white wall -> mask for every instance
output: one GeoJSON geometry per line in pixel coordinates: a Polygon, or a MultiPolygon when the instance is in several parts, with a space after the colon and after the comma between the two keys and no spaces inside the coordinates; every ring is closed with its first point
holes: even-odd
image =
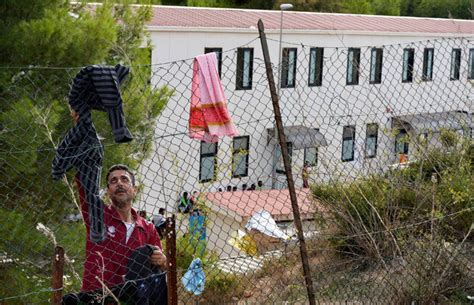
{"type": "MultiPolygon", "coordinates": [[[[153,46],[152,59],[154,75],[152,79],[153,85],[160,86],[164,84],[175,88],[177,93],[168,103],[157,122],[154,157],[145,163],[141,172],[145,186],[144,197],[148,211],[152,213],[160,207],[165,207],[172,212],[181,191],[224,189],[228,184],[237,185],[256,183],[261,178],[269,188],[271,182],[272,156],[273,146],[267,146],[267,128],[273,127],[273,111],[262,60],[263,56],[257,31],[241,32],[208,32],[172,30],[150,32],[153,46]],[[230,177],[232,139],[224,138],[219,144],[219,163],[221,167],[215,183],[199,184],[199,142],[187,136],[187,121],[189,113],[190,85],[192,71],[188,66],[194,56],[204,53],[204,47],[221,47],[224,51],[222,81],[228,101],[229,111],[242,135],[250,135],[249,176],[239,179],[230,177]],[[245,46],[254,48],[254,77],[252,90],[235,91],[235,48],[245,46]],[[190,59],[182,64],[168,65],[164,63],[190,59]],[[255,122],[259,117],[268,119],[255,122]]],[[[393,153],[393,139],[389,136],[392,116],[414,113],[454,110],[461,99],[467,100],[472,89],[466,85],[466,65],[468,53],[465,46],[467,42],[459,39],[445,42],[425,42],[436,37],[381,34],[368,35],[342,33],[284,32],[282,47],[297,47],[299,57],[303,45],[326,47],[325,54],[323,87],[307,87],[307,66],[299,64],[296,88],[281,89],[281,107],[284,125],[295,125],[302,124],[320,128],[321,133],[326,134],[329,146],[319,148],[319,166],[311,173],[313,181],[331,181],[339,172],[342,177],[354,177],[383,169],[395,160],[393,153]],[[361,69],[358,86],[347,86],[345,66],[348,47],[361,47],[361,69]],[[372,46],[385,46],[384,61],[382,84],[369,85],[370,50],[372,46]],[[342,129],[344,125],[356,125],[356,160],[352,162],[341,162],[342,129]],[[415,48],[415,74],[413,83],[401,83],[403,46],[398,44],[421,41],[410,46],[415,48]],[[367,160],[363,157],[365,133],[365,126],[369,123],[379,123],[379,144],[377,158],[367,160]],[[421,82],[421,70],[423,59],[423,47],[435,46],[433,81],[421,82]],[[449,81],[450,55],[451,48],[462,47],[461,81],[449,81]]],[[[267,33],[271,59],[275,64],[278,60],[278,32],[267,33]]],[[[300,169],[303,163],[303,150],[294,152],[294,174],[297,185],[301,185],[300,169]]]]}

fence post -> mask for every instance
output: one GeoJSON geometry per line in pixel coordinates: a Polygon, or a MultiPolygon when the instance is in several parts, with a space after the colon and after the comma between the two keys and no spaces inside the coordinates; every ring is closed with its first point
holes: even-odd
{"type": "Polygon", "coordinates": [[[176,254],[176,239],[175,216],[174,214],[166,219],[166,255],[168,264],[167,277],[167,287],[168,305],[177,305],[178,301],[177,294],[177,277],[176,254]]]}
{"type": "Polygon", "coordinates": [[[56,305],[61,305],[62,303],[63,280],[64,268],[64,249],[60,246],[55,246],[54,256],[52,262],[52,297],[51,304],[56,305]]]}
{"type": "Polygon", "coordinates": [[[266,37],[262,20],[259,18],[258,25],[259,33],[264,59],[271,96],[274,112],[275,121],[279,139],[288,185],[295,224],[300,247],[300,252],[307,291],[308,298],[311,305],[315,305],[315,298],[308,258],[299,209],[297,201],[291,165],[288,153],[288,149],[286,143],[286,137],[284,133],[279,102],[273,75],[266,37]]]}

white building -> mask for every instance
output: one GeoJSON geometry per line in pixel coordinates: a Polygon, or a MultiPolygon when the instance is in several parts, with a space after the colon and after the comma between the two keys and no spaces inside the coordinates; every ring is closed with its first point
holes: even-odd
{"type": "Polygon", "coordinates": [[[311,162],[310,181],[326,181],[384,171],[399,159],[398,152],[410,156],[415,149],[413,143],[403,143],[403,134],[439,134],[441,119],[452,129],[472,128],[474,65],[474,21],[402,17],[351,15],[285,11],[283,15],[278,11],[154,6],[154,18],[147,25],[152,43],[152,84],[158,86],[167,85],[176,91],[157,121],[154,156],[142,167],[142,179],[145,185],[143,199],[149,212],[156,212],[158,207],[166,207],[168,211],[175,211],[177,200],[183,191],[216,191],[229,185],[240,188],[262,181],[265,188],[285,188],[286,177],[278,173],[279,162],[274,161],[279,149],[272,137],[274,124],[273,111],[257,26],[258,19],[263,19],[271,60],[277,66],[279,55],[280,25],[283,17],[282,61],[280,105],[288,142],[292,142],[292,166],[297,188],[302,186],[301,170],[305,161],[311,162]],[[193,57],[209,51],[218,51],[222,83],[228,100],[228,108],[241,137],[224,138],[215,145],[192,140],[187,136],[193,57]]]}

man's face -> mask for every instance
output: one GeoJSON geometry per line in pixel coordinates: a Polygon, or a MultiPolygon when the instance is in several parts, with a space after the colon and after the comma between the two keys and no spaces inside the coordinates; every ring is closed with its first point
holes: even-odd
{"type": "Polygon", "coordinates": [[[123,170],[116,170],[111,172],[108,179],[108,195],[114,205],[120,208],[126,207],[126,206],[131,204],[136,194],[136,188],[132,184],[132,179],[130,175],[127,171],[123,170]]]}

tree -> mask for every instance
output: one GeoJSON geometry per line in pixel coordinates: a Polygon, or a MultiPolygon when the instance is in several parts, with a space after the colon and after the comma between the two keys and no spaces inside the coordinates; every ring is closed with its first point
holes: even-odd
{"type": "Polygon", "coordinates": [[[373,8],[370,0],[344,0],[342,4],[342,8],[341,12],[345,13],[362,14],[374,14],[375,12],[373,8]]]}
{"type": "Polygon", "coordinates": [[[390,15],[395,16],[400,15],[400,12],[401,0],[372,0],[372,6],[374,10],[376,15],[390,15]]]}
{"type": "MultiPolygon", "coordinates": [[[[306,11],[329,12],[338,12],[341,10],[341,6],[342,0],[329,0],[325,1],[321,0],[296,0],[292,3],[294,6],[294,11],[306,11]]],[[[283,0],[277,0],[273,7],[273,8],[278,10],[281,4],[288,2],[283,0]]]]}
{"type": "Polygon", "coordinates": [[[472,1],[468,0],[454,0],[450,1],[442,0],[421,0],[414,8],[414,16],[421,16],[443,18],[452,18],[471,19],[472,17],[470,9],[471,9],[472,1]]]}
{"type": "MultiPolygon", "coordinates": [[[[37,238],[26,240],[29,231],[34,235],[36,225],[41,222],[47,226],[60,238],[65,232],[62,223],[65,215],[77,211],[74,193],[71,183],[74,170],[68,174],[68,182],[59,182],[51,180],[51,164],[54,154],[54,149],[72,124],[69,112],[67,97],[69,85],[81,66],[92,64],[111,64],[122,63],[133,68],[131,74],[122,87],[122,92],[127,123],[135,138],[133,143],[117,145],[112,141],[111,128],[105,113],[93,112],[94,122],[99,134],[106,138],[103,142],[105,147],[104,168],[118,162],[128,164],[135,169],[150,153],[156,118],[172,93],[168,88],[153,89],[149,84],[150,72],[150,50],[143,24],[152,17],[150,7],[146,6],[132,9],[127,3],[116,5],[108,3],[91,7],[80,4],[69,6],[68,1],[52,0],[26,1],[9,1],[0,2],[0,53],[0,114],[0,165],[4,179],[0,185],[0,213],[8,216],[11,224],[21,224],[22,233],[11,239],[1,239],[0,250],[15,260],[28,261],[28,271],[44,279],[50,278],[39,261],[52,252],[51,244],[37,238]]],[[[80,253],[83,246],[84,231],[72,232],[74,238],[66,245],[66,252],[80,253]]],[[[5,285],[0,288],[0,296],[18,295],[40,287],[26,284],[22,288],[5,285]]],[[[0,273],[12,275],[19,272],[15,265],[3,265],[0,273]]],[[[2,236],[12,235],[11,228],[3,226],[0,230],[2,236]]],[[[48,287],[50,280],[43,283],[48,287]]]]}

